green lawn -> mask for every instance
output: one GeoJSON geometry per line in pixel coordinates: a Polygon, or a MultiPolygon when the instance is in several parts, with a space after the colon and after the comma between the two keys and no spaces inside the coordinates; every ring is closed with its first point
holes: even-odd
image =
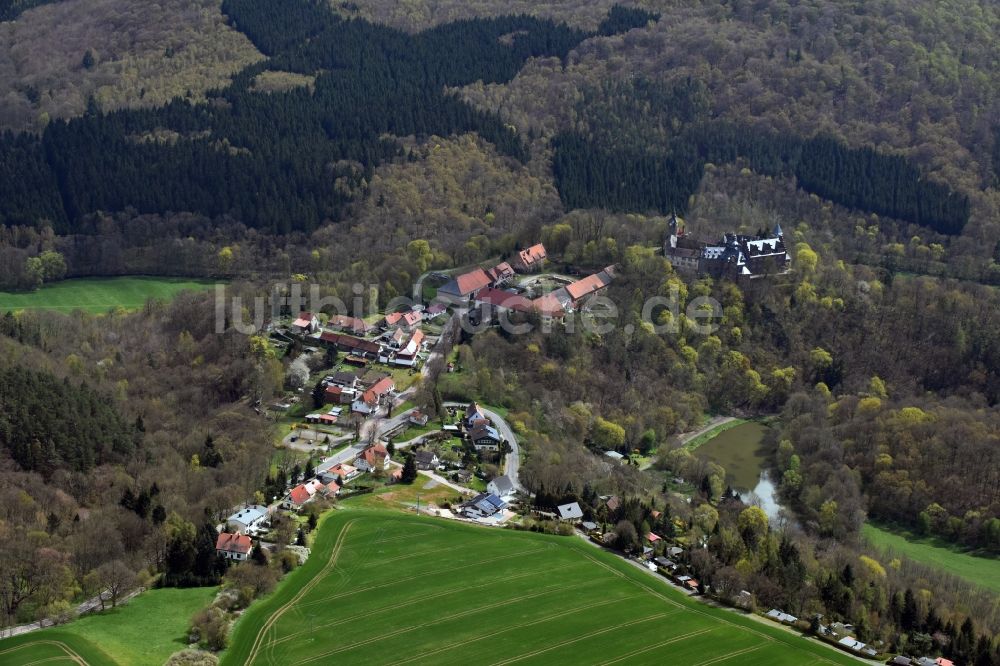
{"type": "Polygon", "coordinates": [[[575,537],[562,537],[477,527],[446,520],[371,509],[374,498],[364,503],[348,501],[324,517],[308,563],[291,574],[271,597],[254,605],[238,622],[222,664],[511,664],[707,664],[711,663],[792,665],[821,664],[857,664],[851,657],[750,618],[695,602],[644,571],[575,537]]]}
{"type": "Polygon", "coordinates": [[[990,591],[1000,594],[1000,559],[976,556],[952,547],[938,539],[922,538],[895,532],[867,523],[862,526],[862,535],[873,546],[891,555],[903,555],[914,561],[940,569],[990,591]]]}
{"type": "Polygon", "coordinates": [[[214,282],[173,278],[141,277],[116,277],[112,278],[87,278],[71,279],[46,285],[34,292],[20,293],[0,292],[0,311],[24,309],[50,309],[68,312],[77,309],[95,313],[104,313],[114,308],[135,309],[142,307],[148,298],[169,299],[181,291],[189,289],[209,289],[214,282]]]}
{"type": "MultiPolygon", "coordinates": [[[[161,666],[172,653],[187,647],[187,631],[191,617],[212,602],[217,588],[189,588],[185,589],[154,589],[143,593],[116,609],[88,615],[66,625],[0,641],[0,664],[26,664],[57,655],[64,649],[56,643],[62,643],[82,656],[86,662],[94,666],[108,664],[161,666]]],[[[63,661],[70,663],[67,656],[63,661]]]]}

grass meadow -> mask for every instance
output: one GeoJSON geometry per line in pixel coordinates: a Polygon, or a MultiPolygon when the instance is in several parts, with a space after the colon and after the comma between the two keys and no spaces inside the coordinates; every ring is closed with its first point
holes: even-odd
{"type": "Polygon", "coordinates": [[[33,292],[0,292],[0,311],[27,309],[47,309],[68,312],[78,309],[98,314],[120,307],[127,310],[141,308],[149,298],[168,300],[185,289],[208,289],[214,282],[176,278],[165,278],[137,276],[106,278],[81,278],[65,280],[46,285],[33,292]]]}
{"type": "Polygon", "coordinates": [[[187,647],[187,632],[191,616],[212,602],[217,588],[188,588],[184,589],[155,589],[144,592],[124,605],[100,613],[90,614],[61,627],[43,630],[0,641],[0,664],[7,666],[25,666],[43,661],[47,663],[85,663],[93,666],[118,665],[127,666],[161,666],[173,652],[187,647]]]}
{"type": "Polygon", "coordinates": [[[899,533],[867,523],[862,528],[862,537],[876,548],[890,555],[903,556],[925,565],[934,567],[995,593],[1000,594],[1000,558],[982,557],[965,552],[937,539],[916,537],[899,533]]]}
{"type": "Polygon", "coordinates": [[[803,665],[856,663],[851,657],[748,617],[699,604],[652,575],[579,539],[476,527],[451,521],[345,505],[324,517],[308,563],[291,574],[272,596],[254,605],[235,625],[230,648],[223,654],[222,665],[251,664],[493,664],[674,664],[678,665],[739,664],[803,665]]]}

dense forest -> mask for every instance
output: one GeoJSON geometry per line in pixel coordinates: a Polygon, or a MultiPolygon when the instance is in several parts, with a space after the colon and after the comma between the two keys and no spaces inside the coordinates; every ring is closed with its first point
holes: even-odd
{"type": "Polygon", "coordinates": [[[658,150],[627,151],[590,143],[578,134],[563,133],[554,137],[553,174],[566,208],[600,207],[618,211],[659,212],[686,211],[691,195],[698,189],[705,161],[724,165],[743,158],[758,174],[794,176],[803,189],[850,208],[929,227],[942,234],[959,235],[969,218],[970,206],[968,198],[941,184],[926,180],[912,163],[899,155],[884,155],[868,147],[853,149],[838,140],[824,137],[804,139],[730,123],[701,123],[680,131],[677,137],[658,150]]]}
{"type": "MultiPolygon", "coordinates": [[[[85,472],[97,465],[120,463],[133,453],[141,432],[136,432],[126,425],[105,396],[96,393],[86,385],[59,381],[51,375],[14,367],[0,370],[0,439],[11,457],[25,470],[38,471],[48,478],[57,467],[85,472]]],[[[0,334],[10,336],[16,333],[16,319],[8,312],[0,324],[0,334]]]]}
{"type": "Polygon", "coordinates": [[[23,12],[34,7],[55,1],[53,0],[3,0],[0,4],[0,21],[9,21],[13,20],[23,12]]]}
{"type": "MultiPolygon", "coordinates": [[[[102,113],[94,107],[79,119],[51,121],[40,139],[6,136],[0,142],[0,169],[24,177],[6,179],[0,194],[5,202],[0,222],[7,224],[51,223],[58,233],[72,230],[81,216],[94,211],[118,211],[131,207],[144,214],[183,210],[213,216],[230,215],[248,225],[272,232],[313,231],[324,221],[340,219],[346,204],[364,192],[377,164],[403,154],[398,142],[382,137],[476,132],[506,154],[524,161],[526,150],[520,137],[492,114],[476,110],[444,90],[474,81],[501,82],[511,79],[529,57],[563,57],[589,34],[528,16],[470,20],[442,26],[414,36],[358,20],[343,21],[323,3],[301,0],[288,4],[277,22],[269,3],[231,0],[222,8],[271,60],[251,66],[235,77],[232,85],[214,94],[210,105],[195,105],[180,98],[160,108],[102,113]],[[264,70],[318,74],[312,87],[263,94],[253,91],[253,79],[264,70]]],[[[645,23],[650,16],[642,12],[617,12],[601,28],[604,33],[645,23]]]]}

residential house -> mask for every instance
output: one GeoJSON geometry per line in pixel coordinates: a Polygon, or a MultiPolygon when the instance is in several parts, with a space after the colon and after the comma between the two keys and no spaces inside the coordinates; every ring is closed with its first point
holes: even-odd
{"type": "Polygon", "coordinates": [[[608,496],[605,500],[606,506],[609,511],[615,511],[619,508],[621,504],[620,499],[616,496],[608,496]]]}
{"type": "Polygon", "coordinates": [[[268,507],[260,505],[249,505],[233,513],[227,520],[226,527],[234,532],[244,534],[251,533],[268,520],[269,514],[268,507]]]}
{"type": "Polygon", "coordinates": [[[512,480],[506,475],[502,475],[491,480],[487,485],[487,491],[505,500],[509,499],[516,493],[516,489],[512,480]]]}
{"type": "Polygon", "coordinates": [[[504,501],[495,495],[487,493],[481,493],[469,501],[462,505],[461,513],[466,516],[472,518],[484,518],[491,517],[497,513],[502,511],[508,505],[504,501]]]}
{"type": "Polygon", "coordinates": [[[478,425],[469,432],[469,437],[477,451],[485,451],[498,452],[502,441],[498,431],[491,425],[478,425]]]}
{"type": "Polygon", "coordinates": [[[324,399],[326,403],[337,404],[349,404],[355,401],[358,397],[358,392],[355,388],[332,384],[328,384],[325,388],[324,393],[324,399]]]}
{"type": "Polygon", "coordinates": [[[496,266],[485,271],[491,280],[491,285],[495,287],[501,286],[509,281],[515,276],[515,272],[512,266],[507,262],[501,262],[496,266]]]}
{"type": "Polygon", "coordinates": [[[415,465],[418,470],[435,470],[440,463],[438,456],[433,451],[421,449],[415,452],[414,457],[415,465]]]}
{"type": "Polygon", "coordinates": [[[358,476],[361,472],[353,466],[345,463],[341,463],[332,467],[328,470],[328,473],[333,475],[337,478],[341,479],[341,484],[348,482],[358,476]]]}
{"type": "Polygon", "coordinates": [[[528,273],[535,272],[541,270],[547,258],[547,253],[543,244],[539,243],[528,248],[518,251],[514,259],[513,266],[517,271],[528,273]]]}
{"type": "Polygon", "coordinates": [[[910,666],[914,663],[912,659],[901,655],[898,655],[888,662],[889,666],[910,666]]]}
{"type": "Polygon", "coordinates": [[[292,330],[301,334],[310,334],[318,331],[320,327],[320,323],[317,317],[313,314],[309,312],[300,312],[298,318],[294,320],[291,326],[292,330]]]}
{"type": "Polygon", "coordinates": [[[424,312],[424,318],[427,320],[434,320],[443,315],[446,314],[447,310],[446,305],[439,303],[433,303],[424,312]]]}
{"type": "Polygon", "coordinates": [[[350,388],[355,388],[358,383],[358,377],[356,373],[348,371],[338,371],[326,377],[325,380],[328,385],[335,385],[350,388]]]}
{"type": "Polygon", "coordinates": [[[366,447],[356,458],[355,464],[357,468],[364,472],[371,472],[377,469],[387,469],[390,463],[390,456],[385,445],[381,443],[366,447]]]}
{"type": "Polygon", "coordinates": [[[607,451],[603,454],[607,457],[617,462],[621,463],[624,458],[624,456],[616,451],[607,451]]]}
{"type": "Polygon", "coordinates": [[[328,322],[328,327],[333,329],[350,333],[356,336],[363,336],[371,333],[372,327],[360,318],[342,315],[333,315],[328,322]]]}
{"type": "Polygon", "coordinates": [[[327,497],[333,497],[339,494],[341,487],[336,481],[330,481],[321,488],[319,492],[327,497]]]}
{"type": "Polygon", "coordinates": [[[388,329],[398,326],[409,330],[418,325],[422,319],[422,313],[414,310],[403,312],[387,313],[382,322],[383,328],[388,329]]]}
{"type": "Polygon", "coordinates": [[[453,478],[460,483],[469,483],[473,476],[472,472],[468,470],[464,469],[460,469],[453,473],[453,478]]]}
{"type": "Polygon", "coordinates": [[[506,313],[515,312],[528,315],[536,310],[534,302],[516,293],[490,288],[480,290],[475,299],[476,304],[480,306],[486,315],[491,316],[502,312],[506,313]]]}
{"type": "Polygon", "coordinates": [[[364,392],[359,399],[355,400],[352,404],[352,411],[364,414],[370,414],[378,409],[379,406],[390,393],[394,390],[395,386],[391,377],[387,377],[378,381],[364,392]]]}
{"type": "Polygon", "coordinates": [[[954,666],[954,661],[950,660],[943,657],[938,657],[935,661],[936,666],[954,666]]]}
{"type": "Polygon", "coordinates": [[[216,545],[216,550],[217,554],[225,558],[237,561],[244,561],[248,559],[252,551],[252,542],[249,536],[237,533],[229,533],[223,532],[218,535],[216,545]]]}
{"type": "Polygon", "coordinates": [[[312,499],[312,495],[305,486],[303,483],[291,489],[285,504],[290,508],[299,508],[308,502],[312,499]]]}
{"type": "Polygon", "coordinates": [[[646,535],[646,539],[649,543],[654,544],[662,540],[662,537],[659,536],[652,532],[650,532],[646,535]]]}
{"type": "Polygon", "coordinates": [[[463,423],[467,429],[471,429],[480,425],[485,425],[490,423],[489,419],[488,419],[477,403],[473,402],[466,407],[463,423]]]}
{"type": "Polygon", "coordinates": [[[406,344],[399,349],[392,360],[393,364],[411,366],[416,363],[418,354],[421,350],[425,339],[425,334],[419,329],[413,332],[406,344]]]}
{"type": "Polygon", "coordinates": [[[475,297],[478,292],[492,283],[491,277],[481,267],[457,276],[437,290],[437,298],[441,301],[450,304],[464,306],[468,305],[471,298],[475,297]]]}
{"type": "Polygon", "coordinates": [[[583,513],[579,503],[575,502],[557,506],[557,510],[560,520],[577,520],[582,519],[583,513]]]}
{"type": "Polygon", "coordinates": [[[413,410],[408,417],[408,422],[413,425],[420,426],[424,426],[428,423],[429,419],[428,415],[418,410],[413,410]]]}

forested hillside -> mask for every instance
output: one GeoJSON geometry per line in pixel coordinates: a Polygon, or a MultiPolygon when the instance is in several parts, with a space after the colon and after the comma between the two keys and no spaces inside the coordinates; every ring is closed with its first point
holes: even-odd
{"type": "MultiPolygon", "coordinates": [[[[63,0],[21,13],[15,21],[0,14],[0,26],[0,86],[5,92],[0,98],[0,129],[42,131],[50,119],[80,116],[89,109],[112,109],[159,106],[177,96],[202,102],[206,91],[227,85],[231,75],[262,57],[245,36],[226,25],[219,8],[220,0],[176,0],[139,4],[123,0],[63,0]]],[[[14,2],[14,8],[41,3],[14,2]]]]}

